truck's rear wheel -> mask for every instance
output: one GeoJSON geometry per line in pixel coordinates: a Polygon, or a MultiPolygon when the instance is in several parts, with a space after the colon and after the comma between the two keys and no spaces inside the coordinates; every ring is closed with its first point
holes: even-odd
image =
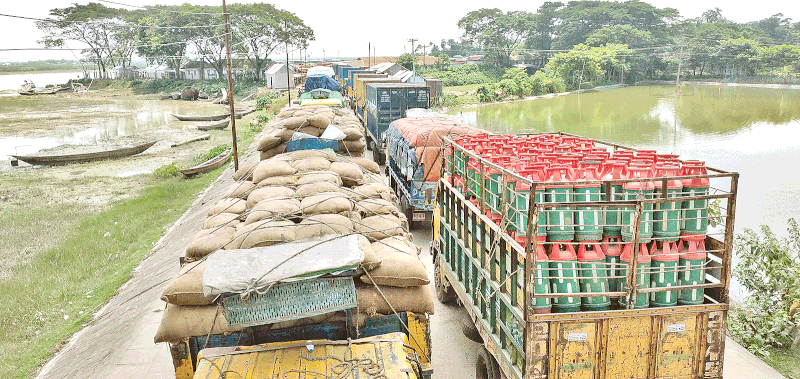
{"type": "Polygon", "coordinates": [[[437,297],[440,302],[444,304],[453,304],[457,298],[455,291],[444,275],[441,270],[441,259],[438,253],[434,263],[434,279],[437,297]]]}
{"type": "Polygon", "coordinates": [[[476,379],[500,379],[501,377],[499,366],[494,358],[488,351],[485,347],[481,347],[476,364],[476,379]]]}

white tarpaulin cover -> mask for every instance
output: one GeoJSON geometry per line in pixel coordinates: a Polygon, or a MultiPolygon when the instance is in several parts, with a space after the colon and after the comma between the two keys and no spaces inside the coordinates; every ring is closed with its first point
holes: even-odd
{"type": "Polygon", "coordinates": [[[364,260],[364,252],[356,234],[346,236],[328,236],[320,238],[255,248],[236,250],[219,250],[208,256],[202,282],[204,294],[208,296],[229,293],[245,293],[268,286],[273,283],[304,279],[356,266],[364,260]]]}

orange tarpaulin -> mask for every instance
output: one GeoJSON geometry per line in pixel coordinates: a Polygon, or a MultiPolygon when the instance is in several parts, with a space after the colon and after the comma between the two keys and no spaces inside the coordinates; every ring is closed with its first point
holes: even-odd
{"type": "Polygon", "coordinates": [[[441,166],[441,153],[442,137],[447,136],[452,139],[469,134],[485,133],[486,131],[469,126],[454,120],[435,118],[404,118],[392,122],[408,142],[411,147],[415,147],[415,152],[418,163],[423,164],[425,169],[423,181],[439,181],[441,166]]]}

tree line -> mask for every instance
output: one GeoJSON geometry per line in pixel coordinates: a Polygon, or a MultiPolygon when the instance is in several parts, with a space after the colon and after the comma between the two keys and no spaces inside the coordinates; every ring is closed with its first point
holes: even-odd
{"type": "Polygon", "coordinates": [[[800,23],[778,14],[758,21],[737,23],[725,18],[719,8],[709,10],[696,18],[682,18],[675,8],[659,8],[641,1],[588,1],[546,2],[535,12],[511,11],[485,8],[469,12],[457,22],[463,33],[462,38],[442,40],[438,45],[431,43],[433,55],[483,55],[483,61],[495,66],[510,67],[516,63],[533,63],[533,69],[545,69],[548,75],[559,76],[569,88],[579,88],[582,83],[631,82],[648,79],[674,79],[679,66],[683,75],[698,77],[723,77],[764,75],[787,78],[800,70],[800,23]]]}
{"type": "MultiPolygon", "coordinates": [[[[37,27],[46,33],[39,42],[48,48],[62,48],[68,46],[68,41],[78,41],[88,46],[81,51],[85,59],[95,63],[101,77],[108,77],[111,69],[116,66],[129,67],[134,53],[143,58],[150,64],[163,64],[178,73],[191,56],[199,60],[203,66],[213,67],[222,79],[225,62],[225,33],[222,6],[200,6],[185,4],[178,6],[166,6],[160,5],[132,10],[113,8],[97,3],[83,5],[76,4],[69,7],[51,9],[49,18],[37,22],[37,27]]],[[[305,48],[314,38],[313,30],[294,14],[265,3],[250,4],[234,4],[229,6],[231,50],[233,54],[246,59],[255,79],[261,79],[261,73],[270,63],[269,55],[289,45],[295,48],[305,48]]]]}

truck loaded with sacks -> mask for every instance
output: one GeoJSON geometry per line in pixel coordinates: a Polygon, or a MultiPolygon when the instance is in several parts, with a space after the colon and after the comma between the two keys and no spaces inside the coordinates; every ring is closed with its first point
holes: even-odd
{"type": "MultiPolygon", "coordinates": [[[[291,138],[286,131],[307,133],[311,127],[322,130],[332,124],[347,134],[351,111],[324,107],[290,107],[281,111],[266,127],[256,142],[259,160],[238,168],[228,189],[215,203],[207,205],[208,215],[185,250],[180,271],[161,294],[167,305],[154,341],[169,343],[177,378],[220,378],[238,374],[242,377],[339,377],[347,371],[354,377],[420,378],[432,375],[429,320],[435,308],[427,274],[408,228],[408,221],[395,205],[396,197],[381,177],[378,165],[360,156],[363,150],[345,148],[349,156],[329,150],[300,150],[283,152],[291,138]]],[[[357,138],[343,141],[364,141],[356,127],[357,138]]]]}

